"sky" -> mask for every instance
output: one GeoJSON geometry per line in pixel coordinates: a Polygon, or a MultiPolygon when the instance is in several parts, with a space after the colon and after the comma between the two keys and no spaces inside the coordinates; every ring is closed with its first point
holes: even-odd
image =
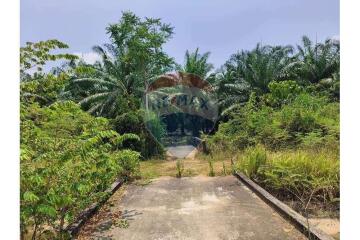
{"type": "Polygon", "coordinates": [[[21,16],[21,45],[28,41],[33,42],[55,38],[66,43],[70,46],[67,52],[81,55],[89,63],[94,62],[98,56],[91,51],[92,46],[110,42],[105,29],[111,23],[116,23],[120,19],[122,11],[131,11],[140,17],[148,17],[161,18],[163,22],[169,23],[175,28],[173,37],[164,47],[165,51],[179,63],[183,63],[186,49],[193,50],[199,47],[201,53],[208,51],[212,52],[209,59],[217,69],[234,53],[242,49],[249,50],[253,49],[257,43],[276,45],[300,44],[302,35],[307,35],[314,41],[323,41],[327,38],[339,38],[339,0],[199,0],[90,0],[21,0],[20,12],[21,16]]]}

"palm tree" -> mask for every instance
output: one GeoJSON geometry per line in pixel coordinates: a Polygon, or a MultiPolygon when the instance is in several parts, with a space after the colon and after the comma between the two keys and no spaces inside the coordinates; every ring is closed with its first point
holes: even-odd
{"type": "Polygon", "coordinates": [[[119,99],[125,99],[142,91],[143,83],[135,72],[130,72],[127,65],[118,56],[114,55],[116,53],[112,45],[105,45],[107,51],[100,46],[94,46],[93,50],[101,56],[101,62],[99,61],[92,65],[81,65],[91,68],[90,74],[83,74],[80,76],[75,76],[64,95],[70,92],[74,99],[79,101],[79,104],[90,113],[99,116],[113,116],[117,111],[120,103],[119,99]]]}
{"type": "Polygon", "coordinates": [[[230,59],[225,64],[221,69],[221,72],[217,74],[215,84],[218,92],[219,104],[222,109],[230,108],[231,109],[235,106],[240,105],[246,102],[251,92],[255,92],[259,95],[269,92],[268,84],[272,81],[277,80],[285,80],[288,76],[286,69],[293,60],[290,54],[292,53],[293,49],[291,46],[262,46],[257,43],[256,49],[249,51],[242,51],[232,55],[230,59]]]}
{"type": "Polygon", "coordinates": [[[295,78],[303,82],[318,83],[322,80],[328,78],[332,78],[333,74],[339,72],[340,66],[340,46],[339,42],[329,39],[326,40],[325,43],[317,43],[314,45],[307,36],[303,36],[302,41],[302,46],[297,45],[298,52],[296,55],[296,60],[289,68],[289,72],[291,72],[295,78]]]}
{"type": "Polygon", "coordinates": [[[87,73],[75,76],[68,88],[67,95],[69,92],[73,99],[77,101],[82,105],[84,109],[95,115],[113,117],[119,113],[121,107],[128,107],[129,104],[134,105],[139,105],[138,101],[151,81],[153,79],[167,71],[174,68],[174,63],[173,58],[169,57],[164,51],[162,47],[172,35],[174,29],[168,24],[164,24],[158,19],[146,18],[142,20],[134,14],[130,12],[124,12],[119,22],[114,24],[110,24],[107,31],[110,36],[111,44],[105,44],[104,47],[96,46],[92,49],[101,56],[101,60],[92,65],[86,65],[92,69],[87,73]]]}
{"type": "Polygon", "coordinates": [[[248,97],[248,91],[249,87],[248,84],[236,80],[234,71],[227,71],[222,68],[220,73],[219,71],[214,78],[213,86],[215,86],[215,90],[217,94],[218,104],[221,111],[226,109],[230,110],[246,102],[248,97]]]}
{"type": "Polygon", "coordinates": [[[210,57],[210,52],[205,52],[204,54],[200,54],[199,52],[199,48],[196,48],[195,52],[190,53],[187,49],[185,56],[184,66],[179,66],[179,71],[195,74],[196,75],[203,79],[207,77],[209,73],[214,67],[211,63],[208,63],[209,55],[210,57]]]}
{"type": "Polygon", "coordinates": [[[233,71],[234,81],[247,85],[251,90],[261,94],[269,92],[268,85],[271,81],[286,79],[287,75],[286,68],[292,61],[291,54],[293,50],[291,46],[284,46],[286,47],[278,46],[273,47],[271,46],[262,46],[259,43],[253,51],[242,51],[231,56],[230,60],[225,63],[225,67],[227,71],[233,71]]]}

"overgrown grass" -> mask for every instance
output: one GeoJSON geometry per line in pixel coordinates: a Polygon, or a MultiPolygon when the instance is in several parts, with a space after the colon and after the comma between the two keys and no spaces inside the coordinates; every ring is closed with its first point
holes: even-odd
{"type": "MultiPolygon", "coordinates": [[[[158,158],[155,158],[140,162],[140,171],[141,181],[147,182],[152,179],[164,176],[176,177],[178,172],[176,160],[167,160],[158,158]]],[[[182,177],[190,177],[200,175],[204,176],[208,176],[210,172],[209,164],[210,156],[201,153],[196,155],[196,157],[182,160],[183,164],[182,177]]],[[[212,170],[214,176],[222,176],[231,174],[231,172],[226,169],[232,169],[230,159],[231,159],[230,155],[222,154],[221,157],[217,157],[212,159],[212,170]]]]}
{"type": "Polygon", "coordinates": [[[249,148],[245,150],[243,156],[242,154],[237,167],[250,177],[256,177],[259,172],[259,169],[265,165],[267,161],[267,155],[265,149],[261,147],[256,147],[258,148],[249,148]]]}
{"type": "Polygon", "coordinates": [[[165,159],[157,158],[153,158],[146,161],[141,161],[140,164],[140,174],[142,179],[151,179],[160,177],[165,176],[171,176],[175,177],[176,175],[176,166],[175,161],[166,161],[165,159]]]}
{"type": "MultiPolygon", "coordinates": [[[[199,175],[208,176],[220,176],[232,174],[233,170],[242,171],[260,185],[283,201],[290,205],[298,211],[303,213],[307,211],[316,216],[322,216],[326,215],[337,216],[339,208],[339,188],[340,176],[339,171],[340,165],[338,149],[323,149],[319,148],[290,150],[272,151],[258,145],[247,149],[235,152],[225,151],[214,152],[210,155],[200,153],[193,159],[187,159],[183,160],[183,168],[181,174],[182,177],[186,177],[199,175]]],[[[163,176],[169,176],[176,177],[178,172],[177,165],[177,161],[172,161],[157,159],[153,159],[147,161],[141,162],[141,176],[144,181],[163,176]]]]}
{"type": "Polygon", "coordinates": [[[274,152],[265,150],[261,145],[247,149],[236,156],[236,169],[243,172],[262,186],[281,199],[285,201],[292,202],[293,207],[302,212],[308,211],[317,214],[322,211],[338,214],[340,191],[340,164],[338,152],[329,149],[315,150],[310,149],[288,150],[274,152]]]}

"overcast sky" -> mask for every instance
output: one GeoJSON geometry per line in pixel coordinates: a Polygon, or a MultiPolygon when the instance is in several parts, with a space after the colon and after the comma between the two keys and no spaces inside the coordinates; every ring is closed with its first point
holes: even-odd
{"type": "Polygon", "coordinates": [[[130,10],[141,17],[154,17],[159,18],[175,27],[175,33],[172,39],[166,44],[165,49],[179,64],[183,62],[184,54],[187,49],[192,50],[199,46],[201,52],[211,51],[210,61],[219,68],[229,57],[233,53],[242,49],[252,49],[258,41],[264,44],[296,44],[300,42],[302,35],[307,35],[313,40],[322,41],[330,37],[339,37],[339,0],[333,0],[204,0],[103,0],[21,0],[21,44],[30,41],[38,41],[56,38],[70,45],[68,52],[82,54],[88,62],[95,60],[95,56],[91,51],[92,46],[105,43],[109,41],[104,28],[109,24],[117,22],[120,18],[122,11],[130,10]]]}

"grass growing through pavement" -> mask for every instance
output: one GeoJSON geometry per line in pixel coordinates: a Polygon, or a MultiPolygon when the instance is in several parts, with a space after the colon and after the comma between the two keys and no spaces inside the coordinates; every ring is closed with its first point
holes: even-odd
{"type": "MultiPolygon", "coordinates": [[[[331,214],[337,216],[339,208],[339,156],[336,150],[325,149],[311,150],[292,150],[270,151],[258,146],[243,151],[233,152],[215,152],[212,156],[198,153],[196,157],[182,160],[183,166],[182,177],[188,177],[200,175],[207,176],[211,175],[218,176],[231,175],[233,167],[245,173],[263,187],[279,198],[287,203],[300,212],[307,205],[308,211],[317,216],[326,215],[331,214]],[[231,165],[232,160],[235,166],[231,165]],[[310,200],[309,204],[306,203],[310,200]]],[[[156,159],[152,159],[140,163],[141,181],[148,183],[154,178],[165,176],[176,177],[178,172],[175,160],[156,159]]]]}
{"type": "MultiPolygon", "coordinates": [[[[149,160],[140,162],[140,175],[142,180],[145,181],[164,176],[176,177],[178,172],[176,164],[178,162],[175,160],[170,160],[155,158],[149,160]]],[[[182,177],[188,177],[200,175],[206,176],[210,173],[209,164],[210,156],[199,153],[193,158],[189,158],[181,160],[183,165],[182,177]]],[[[224,176],[224,169],[231,169],[230,156],[224,160],[224,158],[214,158],[212,161],[212,165],[214,176],[224,176]]],[[[225,171],[227,175],[232,173],[229,171],[225,171]]]]}

